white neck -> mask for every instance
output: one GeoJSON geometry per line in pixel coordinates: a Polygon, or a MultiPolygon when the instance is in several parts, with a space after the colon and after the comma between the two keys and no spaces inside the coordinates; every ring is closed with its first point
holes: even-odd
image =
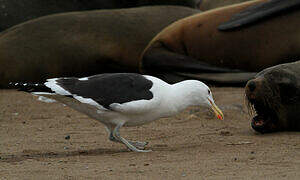
{"type": "Polygon", "coordinates": [[[190,91],[188,90],[189,88],[187,85],[182,82],[181,82],[171,85],[168,91],[168,98],[165,99],[165,104],[169,106],[168,107],[170,114],[167,115],[170,116],[182,111],[188,107],[194,105],[195,105],[191,99],[193,98],[190,91]]]}

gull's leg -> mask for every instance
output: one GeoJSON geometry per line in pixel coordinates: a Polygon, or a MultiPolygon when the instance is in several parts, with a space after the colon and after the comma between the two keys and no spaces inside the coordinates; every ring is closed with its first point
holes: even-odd
{"type": "Polygon", "coordinates": [[[113,134],[112,130],[116,127],[111,125],[107,125],[105,126],[107,131],[108,131],[109,135],[109,139],[110,141],[122,143],[122,142],[114,137],[113,134]]]}
{"type": "MultiPolygon", "coordinates": [[[[109,140],[114,141],[112,142],[124,143],[122,142],[118,139],[116,139],[113,135],[112,129],[114,129],[115,125],[114,127],[112,126],[106,125],[108,126],[105,126],[109,134],[109,140]]],[[[148,143],[148,142],[131,141],[130,141],[128,140],[129,143],[136,147],[140,149],[144,149],[145,147],[148,143]]]]}
{"type": "Polygon", "coordinates": [[[122,126],[124,124],[120,124],[118,125],[114,128],[114,129],[112,133],[113,137],[120,141],[124,144],[131,150],[137,152],[149,152],[152,150],[143,150],[139,149],[132,144],[122,137],[120,135],[119,130],[122,126]]]}
{"type": "MultiPolygon", "coordinates": [[[[133,141],[127,140],[128,142],[129,143],[136,147],[140,149],[144,149],[145,147],[148,143],[148,142],[133,141]]],[[[117,139],[114,137],[112,131],[109,136],[109,139],[114,142],[115,142],[124,143],[118,139],[117,139]]]]}

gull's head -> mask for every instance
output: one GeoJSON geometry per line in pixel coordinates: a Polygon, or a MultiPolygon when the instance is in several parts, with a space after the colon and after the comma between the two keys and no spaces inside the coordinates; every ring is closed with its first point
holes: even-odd
{"type": "Polygon", "coordinates": [[[218,119],[223,120],[224,118],[222,111],[218,108],[214,101],[212,93],[210,89],[207,85],[200,81],[194,80],[189,80],[185,82],[185,86],[188,90],[189,93],[188,96],[190,98],[192,105],[201,106],[207,107],[212,109],[216,115],[218,119]]]}

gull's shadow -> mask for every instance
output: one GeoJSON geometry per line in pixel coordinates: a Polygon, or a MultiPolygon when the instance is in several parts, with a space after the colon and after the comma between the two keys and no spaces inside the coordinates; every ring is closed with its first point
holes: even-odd
{"type": "MultiPolygon", "coordinates": [[[[61,158],[77,156],[91,156],[115,154],[125,152],[131,152],[130,150],[126,149],[93,149],[91,150],[82,150],[63,152],[53,152],[55,151],[49,152],[41,152],[35,151],[22,153],[18,154],[6,155],[5,154],[1,155],[0,160],[0,162],[9,162],[7,163],[13,162],[17,162],[24,161],[30,159],[38,160],[42,159],[61,158]]],[[[31,151],[29,150],[28,150],[26,151],[31,151]]]]}

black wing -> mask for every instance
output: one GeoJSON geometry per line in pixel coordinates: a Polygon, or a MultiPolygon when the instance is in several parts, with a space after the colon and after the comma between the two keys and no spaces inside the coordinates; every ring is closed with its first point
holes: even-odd
{"type": "Polygon", "coordinates": [[[153,94],[150,90],[153,84],[152,82],[141,75],[132,73],[116,73],[112,74],[102,74],[88,77],[84,80],[80,80],[80,78],[58,78],[55,83],[60,86],[67,91],[73,95],[80,96],[84,98],[90,98],[92,99],[102,106],[108,109],[110,104],[115,103],[123,103],[142,99],[149,100],[153,98],[153,94]]]}
{"type": "Polygon", "coordinates": [[[300,0],[269,0],[269,1],[252,6],[243,11],[239,13],[234,15],[230,20],[218,26],[218,29],[222,31],[230,30],[250,24],[254,23],[258,21],[271,16],[275,14],[278,14],[283,12],[290,11],[294,9],[298,9],[300,6],[300,0]]]}

